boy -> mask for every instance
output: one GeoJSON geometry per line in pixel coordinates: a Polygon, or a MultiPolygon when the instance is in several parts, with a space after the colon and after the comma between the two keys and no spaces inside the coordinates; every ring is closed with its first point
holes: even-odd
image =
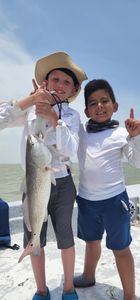
{"type": "Polygon", "coordinates": [[[79,194],[77,198],[78,208],[78,237],[86,242],[84,270],[82,275],[74,277],[74,283],[75,287],[86,287],[95,285],[95,272],[97,264],[101,254],[101,241],[105,229],[106,231],[106,246],[113,251],[124,292],[124,300],[135,300],[135,291],[134,264],[132,255],[129,246],[131,242],[130,227],[130,213],[128,196],[125,187],[124,179],[121,160],[123,154],[127,157],[128,161],[137,167],[140,167],[140,121],[134,120],[133,110],[131,110],[130,117],[125,123],[126,129],[119,127],[118,121],[112,120],[113,113],[117,111],[118,107],[113,90],[107,81],[100,79],[89,81],[85,88],[85,114],[90,119],[85,126],[81,126],[79,148],[78,153],[80,173],[79,186],[79,194]]]}
{"type": "MultiPolygon", "coordinates": [[[[36,82],[42,87],[38,89],[34,81],[35,90],[31,95],[21,101],[10,104],[4,102],[0,107],[0,128],[15,126],[24,126],[22,142],[22,155],[24,165],[25,163],[25,144],[26,136],[31,133],[35,135],[36,125],[35,127],[36,114],[40,116],[46,120],[46,126],[43,133],[46,144],[51,146],[52,156],[52,167],[57,170],[55,174],[56,182],[56,186],[52,186],[51,194],[48,209],[56,236],[58,249],[61,249],[63,267],[64,271],[64,288],[62,296],[62,300],[76,300],[78,297],[73,285],[73,278],[75,255],[74,244],[74,240],[72,231],[71,220],[74,202],[76,197],[76,191],[69,169],[71,156],[76,154],[78,146],[78,135],[80,120],[79,113],[69,107],[69,103],[74,99],[79,92],[82,81],[87,79],[86,74],[72,60],[69,55],[63,52],[58,52],[37,60],[35,71],[36,82]],[[60,117],[62,121],[61,136],[62,134],[61,149],[57,149],[56,144],[56,130],[57,122],[60,117]]],[[[46,239],[47,223],[43,223],[41,234],[41,255],[37,257],[31,254],[31,262],[37,287],[37,291],[31,300],[50,300],[50,293],[48,287],[46,287],[45,270],[45,262],[44,247],[46,244],[46,239]]],[[[24,247],[26,247],[30,238],[26,225],[24,223],[24,247]]]]}

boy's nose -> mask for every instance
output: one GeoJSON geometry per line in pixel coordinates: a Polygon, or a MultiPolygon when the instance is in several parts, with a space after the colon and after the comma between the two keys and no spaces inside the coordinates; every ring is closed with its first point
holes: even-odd
{"type": "Polygon", "coordinates": [[[60,80],[58,83],[58,87],[62,87],[63,85],[63,84],[60,80]]]}
{"type": "Polygon", "coordinates": [[[103,105],[102,102],[99,101],[97,104],[97,105],[100,109],[103,105]]]}

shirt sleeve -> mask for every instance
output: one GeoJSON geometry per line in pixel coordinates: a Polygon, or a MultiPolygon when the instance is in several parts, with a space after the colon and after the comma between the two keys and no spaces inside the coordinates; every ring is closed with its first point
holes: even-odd
{"type": "Polygon", "coordinates": [[[26,116],[26,111],[22,111],[16,104],[16,102],[12,101],[10,102],[0,102],[0,130],[4,129],[5,128],[15,127],[19,126],[23,126],[25,124],[26,116]]]}
{"type": "Polygon", "coordinates": [[[130,164],[136,167],[136,168],[140,168],[140,135],[134,137],[130,137],[129,134],[126,139],[127,140],[127,144],[124,147],[124,153],[128,160],[130,164]]]}

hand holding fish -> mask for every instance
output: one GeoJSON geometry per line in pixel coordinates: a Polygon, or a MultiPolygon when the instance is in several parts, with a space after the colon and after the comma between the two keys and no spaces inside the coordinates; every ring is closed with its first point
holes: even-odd
{"type": "Polygon", "coordinates": [[[40,87],[39,87],[34,79],[32,79],[33,86],[34,88],[33,90],[28,97],[17,102],[17,106],[22,110],[24,110],[34,105],[38,105],[36,104],[40,102],[45,102],[51,105],[55,103],[54,98],[48,90],[47,92],[46,86],[46,82],[44,81],[40,87]]]}
{"type": "Polygon", "coordinates": [[[130,116],[125,122],[125,126],[130,136],[132,137],[136,136],[140,134],[140,121],[135,119],[134,116],[134,111],[132,107],[130,111],[130,116]]]}
{"type": "Polygon", "coordinates": [[[56,113],[53,109],[48,100],[46,99],[38,98],[36,102],[35,101],[36,109],[36,115],[43,118],[48,119],[52,124],[52,126],[56,127],[57,123],[58,117],[56,113]]]}
{"type": "Polygon", "coordinates": [[[49,119],[54,127],[55,127],[57,122],[58,118],[56,114],[51,105],[52,104],[54,104],[54,99],[51,94],[46,89],[46,85],[45,80],[39,88],[38,87],[36,82],[33,78],[32,81],[34,88],[33,93],[32,91],[30,95],[33,95],[32,99],[32,105],[33,103],[36,107],[36,115],[40,117],[49,119]]]}
{"type": "MultiPolygon", "coordinates": [[[[36,95],[39,95],[40,95],[40,101],[42,98],[42,101],[47,100],[48,100],[48,103],[52,104],[50,105],[55,104],[54,99],[54,97],[52,97],[50,92],[48,92],[46,87],[47,87],[45,79],[42,84],[41,86],[40,84],[39,88],[35,80],[36,79],[32,79],[33,86],[33,90],[30,94],[30,95],[34,95],[36,92],[36,95]]],[[[36,96],[35,96],[34,100],[35,98],[36,100],[36,96]]]]}

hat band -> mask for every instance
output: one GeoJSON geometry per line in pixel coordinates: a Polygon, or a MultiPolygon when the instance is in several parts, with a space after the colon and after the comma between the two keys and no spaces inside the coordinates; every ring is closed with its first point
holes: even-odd
{"type": "Polygon", "coordinates": [[[48,80],[48,78],[51,72],[57,70],[59,70],[63,72],[69,76],[73,79],[74,85],[79,85],[79,84],[78,80],[76,76],[70,69],[64,68],[56,68],[52,70],[46,75],[46,80],[48,80]]]}

